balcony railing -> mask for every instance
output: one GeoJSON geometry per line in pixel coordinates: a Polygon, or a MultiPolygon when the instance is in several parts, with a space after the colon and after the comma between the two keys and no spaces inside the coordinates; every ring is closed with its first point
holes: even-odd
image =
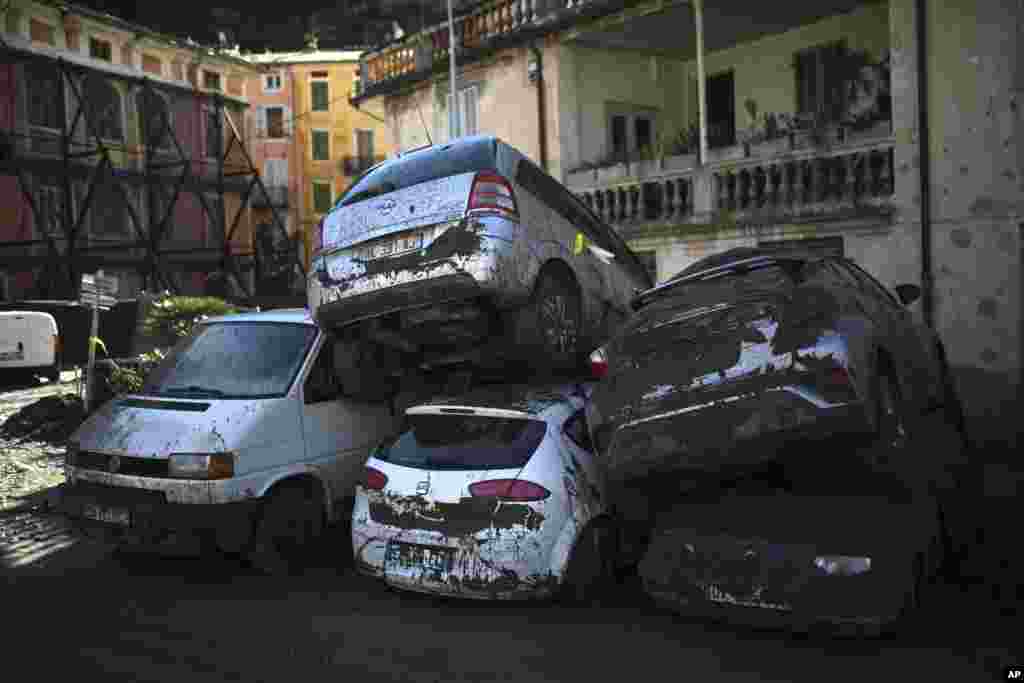
{"type": "Polygon", "coordinates": [[[265,185],[267,197],[256,187],[251,194],[251,206],[254,208],[265,208],[276,207],[285,208],[289,206],[289,196],[288,187],[284,186],[265,185]]]}
{"type": "Polygon", "coordinates": [[[353,177],[361,174],[376,164],[385,160],[385,156],[376,156],[372,157],[366,156],[344,156],[341,162],[341,169],[345,176],[353,177]]]}
{"type": "MultiPolygon", "coordinates": [[[[459,53],[483,47],[500,37],[509,36],[521,30],[548,22],[555,16],[580,10],[588,6],[600,4],[601,0],[494,0],[480,4],[479,8],[454,20],[456,41],[459,53]]],[[[447,64],[449,51],[449,30],[446,22],[409,36],[365,55],[361,61],[360,78],[353,90],[353,96],[358,97],[378,84],[410,74],[429,71],[436,65],[447,64]]]]}
{"type": "Polygon", "coordinates": [[[605,221],[628,235],[645,226],[703,222],[724,215],[739,224],[770,224],[803,219],[835,219],[889,213],[894,189],[893,162],[893,140],[888,137],[867,142],[852,142],[825,149],[779,150],[775,154],[756,156],[740,149],[735,157],[698,166],[694,155],[630,163],[569,174],[569,185],[580,198],[605,221]],[[709,208],[709,215],[695,216],[694,206],[709,208]],[[696,196],[695,192],[706,192],[711,196],[696,196]],[[702,177],[709,182],[695,182],[702,177]]]}

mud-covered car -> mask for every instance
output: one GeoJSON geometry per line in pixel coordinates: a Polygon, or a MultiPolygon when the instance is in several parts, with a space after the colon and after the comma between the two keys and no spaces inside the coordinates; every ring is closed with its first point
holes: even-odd
{"type": "Polygon", "coordinates": [[[741,468],[780,456],[792,442],[850,434],[889,443],[906,443],[908,420],[942,406],[962,432],[962,414],[937,333],[916,321],[906,306],[921,294],[916,285],[900,285],[895,296],[850,260],[809,253],[773,253],[755,249],[735,249],[701,260],[671,279],[636,297],[634,317],[605,345],[591,354],[593,372],[602,377],[587,411],[592,436],[613,480],[661,473],[741,468]]]}
{"type": "Polygon", "coordinates": [[[584,366],[587,354],[628,317],[631,297],[653,284],[647,271],[621,238],[563,186],[511,146],[493,137],[474,136],[415,150],[375,166],[355,181],[321,223],[321,247],[314,255],[308,286],[309,305],[319,323],[351,341],[348,373],[373,376],[361,382],[370,391],[382,391],[391,384],[380,379],[406,376],[410,368],[502,366],[517,359],[558,369],[584,366]]]}
{"type": "Polygon", "coordinates": [[[930,590],[946,564],[948,538],[937,500],[924,489],[889,474],[858,469],[850,460],[838,467],[831,461],[823,466],[804,468],[802,478],[788,479],[777,471],[755,471],[733,481],[696,489],[659,515],[649,547],[638,569],[645,591],[657,601],[684,614],[766,626],[788,626],[801,630],[818,627],[849,635],[879,635],[909,621],[930,601],[930,590]]]}
{"type": "Polygon", "coordinates": [[[606,587],[613,550],[605,513],[604,479],[595,464],[582,409],[587,388],[578,385],[540,389],[508,385],[477,388],[461,396],[436,399],[407,409],[405,431],[381,444],[367,461],[364,479],[357,492],[352,521],[353,553],[357,570],[401,589],[477,599],[543,598],[554,594],[585,601],[606,587]]]}

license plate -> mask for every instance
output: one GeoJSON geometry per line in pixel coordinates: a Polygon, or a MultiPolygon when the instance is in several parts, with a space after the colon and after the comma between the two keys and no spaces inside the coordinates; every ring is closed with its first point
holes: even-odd
{"type": "Polygon", "coordinates": [[[130,515],[128,510],[110,508],[94,505],[85,505],[83,509],[83,516],[87,518],[102,522],[124,526],[130,525],[130,515]]]}
{"type": "Polygon", "coordinates": [[[451,570],[453,565],[454,553],[451,549],[432,546],[428,546],[391,542],[387,548],[385,558],[385,573],[404,575],[417,575],[426,574],[440,579],[442,575],[448,574],[451,570]]]}
{"type": "Polygon", "coordinates": [[[396,238],[385,240],[372,245],[366,251],[365,258],[373,259],[382,258],[420,249],[423,243],[423,232],[416,232],[399,236],[396,238]]]}
{"type": "Polygon", "coordinates": [[[714,603],[747,607],[752,607],[782,611],[791,611],[792,607],[784,603],[768,601],[761,598],[762,589],[758,587],[746,595],[734,595],[713,584],[709,584],[704,587],[705,598],[714,603]]]}

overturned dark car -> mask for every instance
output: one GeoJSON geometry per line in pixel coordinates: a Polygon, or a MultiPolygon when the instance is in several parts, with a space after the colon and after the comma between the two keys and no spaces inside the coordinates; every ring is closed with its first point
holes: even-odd
{"type": "Polygon", "coordinates": [[[941,342],[933,330],[916,322],[906,307],[921,294],[916,285],[900,285],[895,296],[851,261],[809,253],[776,253],[743,247],[702,259],[669,280],[635,297],[633,318],[591,357],[592,370],[601,379],[587,412],[594,443],[615,479],[669,472],[720,470],[731,467],[745,468],[778,457],[791,442],[850,433],[897,444],[905,441],[908,419],[943,406],[958,425],[962,424],[960,406],[951,382],[941,342]]]}

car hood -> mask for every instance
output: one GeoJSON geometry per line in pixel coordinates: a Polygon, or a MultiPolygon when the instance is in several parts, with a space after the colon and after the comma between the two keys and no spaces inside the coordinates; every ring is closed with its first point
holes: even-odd
{"type": "Polygon", "coordinates": [[[205,453],[231,451],[280,439],[281,422],[272,418],[285,410],[291,399],[229,400],[187,400],[137,396],[129,396],[109,401],[85,421],[70,438],[83,450],[95,450],[137,456],[166,457],[172,453],[205,453]]]}

